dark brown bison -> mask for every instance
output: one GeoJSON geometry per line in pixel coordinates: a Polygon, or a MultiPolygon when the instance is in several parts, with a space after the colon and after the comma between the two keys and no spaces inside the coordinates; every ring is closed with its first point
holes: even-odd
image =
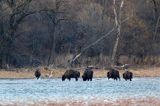
{"type": "Polygon", "coordinates": [[[107,74],[108,79],[112,78],[112,79],[116,80],[119,79],[120,81],[120,78],[119,71],[118,71],[114,69],[110,69],[110,70],[107,74]]]}
{"type": "Polygon", "coordinates": [[[90,81],[88,80],[92,81],[93,76],[93,72],[91,68],[87,68],[84,72],[82,76],[83,81],[90,81]]]}
{"type": "Polygon", "coordinates": [[[77,82],[78,80],[78,79],[80,76],[80,72],[72,69],[68,69],[70,70],[66,70],[66,71],[62,76],[62,81],[63,81],[67,78],[70,82],[71,78],[75,78],[77,82]]]}
{"type": "Polygon", "coordinates": [[[133,75],[133,73],[129,71],[127,71],[123,73],[123,78],[127,81],[128,80],[132,81],[133,75]]]}
{"type": "Polygon", "coordinates": [[[41,73],[39,69],[36,69],[35,73],[34,74],[37,79],[39,79],[41,75],[41,73]]]}

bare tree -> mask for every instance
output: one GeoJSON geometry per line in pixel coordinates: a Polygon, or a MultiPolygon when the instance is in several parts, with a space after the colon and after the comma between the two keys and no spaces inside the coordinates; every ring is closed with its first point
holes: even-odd
{"type": "Polygon", "coordinates": [[[154,17],[156,21],[158,16],[158,12],[157,1],[156,0],[152,0],[154,7],[153,6],[154,10],[154,17]]]}
{"type": "MultiPolygon", "coordinates": [[[[44,8],[38,10],[30,9],[29,7],[32,1],[33,0],[2,0],[1,2],[0,0],[1,6],[3,8],[0,8],[2,13],[1,12],[2,16],[0,18],[2,19],[1,22],[2,22],[1,27],[3,33],[1,33],[2,35],[2,39],[0,41],[1,45],[3,45],[0,49],[1,49],[1,53],[0,54],[2,54],[1,56],[2,62],[0,63],[5,64],[9,64],[11,59],[11,55],[14,48],[13,45],[13,43],[17,37],[18,37],[23,34],[17,35],[15,35],[15,32],[17,32],[18,27],[23,21],[26,17],[31,15],[34,14],[42,12],[51,12],[55,13],[56,12],[52,9],[44,8]]],[[[58,21],[60,20],[56,20],[56,23],[60,22],[58,21]]],[[[55,22],[54,19],[53,21],[55,22]]],[[[58,3],[57,5],[59,5],[58,3]]]]}
{"type": "Polygon", "coordinates": [[[160,16],[159,11],[160,13],[160,8],[159,4],[160,2],[155,0],[152,0],[154,7],[153,6],[154,10],[154,15],[155,23],[155,27],[153,39],[154,41],[156,39],[158,27],[160,20],[160,16]]]}
{"type": "Polygon", "coordinates": [[[63,17],[62,18],[62,14],[66,13],[65,12],[60,10],[63,5],[64,7],[65,1],[63,0],[55,0],[55,9],[53,10],[51,10],[47,12],[47,16],[49,17],[52,24],[50,31],[51,43],[51,47],[48,59],[48,65],[53,64],[54,64],[54,59],[56,56],[55,50],[56,42],[56,36],[55,32],[56,28],[60,23],[62,21],[64,21],[68,19],[63,17]]]}
{"type": "Polygon", "coordinates": [[[0,34],[2,34],[1,36],[2,38],[1,45],[4,45],[1,47],[1,51],[2,67],[3,65],[4,64],[9,64],[11,53],[13,48],[12,49],[12,45],[16,37],[15,35],[15,31],[16,31],[18,26],[22,21],[25,17],[33,13],[27,11],[30,3],[31,3],[32,0],[19,1],[11,0],[2,0],[1,3],[1,8],[2,6],[1,10],[2,14],[1,20],[2,18],[1,22],[2,20],[1,27],[2,25],[1,29],[3,33],[0,34]]]}

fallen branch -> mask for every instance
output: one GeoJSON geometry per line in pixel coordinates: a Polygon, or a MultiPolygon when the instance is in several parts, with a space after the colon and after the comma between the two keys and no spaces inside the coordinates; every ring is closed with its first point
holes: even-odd
{"type": "MultiPolygon", "coordinates": [[[[70,65],[72,63],[82,55],[84,51],[91,47],[95,45],[105,38],[109,36],[116,28],[117,27],[115,27],[111,29],[108,33],[101,37],[97,40],[86,47],[79,53],[74,57],[72,59],[70,65]]],[[[132,16],[125,18],[127,19],[122,20],[121,24],[123,24],[124,23],[132,17],[134,16],[132,14],[132,16]]]]}
{"type": "Polygon", "coordinates": [[[86,47],[78,54],[72,59],[71,64],[73,62],[82,55],[83,52],[92,46],[96,44],[103,39],[111,34],[115,29],[116,28],[112,28],[109,32],[97,40],[86,47]]]}

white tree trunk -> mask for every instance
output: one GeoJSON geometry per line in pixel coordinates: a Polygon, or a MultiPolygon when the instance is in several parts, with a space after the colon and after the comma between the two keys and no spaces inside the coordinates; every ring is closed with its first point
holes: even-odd
{"type": "Polygon", "coordinates": [[[121,0],[120,8],[119,12],[119,16],[118,17],[118,13],[116,9],[116,0],[114,0],[113,8],[115,17],[115,23],[117,30],[117,34],[116,39],[113,50],[111,60],[111,66],[115,65],[114,64],[117,51],[120,37],[121,33],[121,18],[122,10],[124,2],[125,1],[121,0]]]}

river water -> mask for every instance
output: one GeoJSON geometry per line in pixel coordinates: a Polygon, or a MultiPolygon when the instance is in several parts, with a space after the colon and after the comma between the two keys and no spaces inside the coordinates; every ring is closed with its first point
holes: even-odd
{"type": "Polygon", "coordinates": [[[156,77],[154,78],[134,78],[133,81],[126,81],[122,79],[119,81],[109,80],[106,78],[96,78],[91,82],[83,82],[81,78],[80,80],[76,82],[74,78],[70,81],[66,80],[67,81],[62,82],[60,78],[52,79],[38,79],[40,80],[32,79],[0,79],[0,103],[4,103],[19,102],[23,102],[25,103],[33,101],[33,102],[40,101],[51,100],[55,101],[70,100],[91,100],[95,98],[101,99],[114,100],[120,98],[132,98],[153,97],[160,97],[160,77],[156,77]]]}

